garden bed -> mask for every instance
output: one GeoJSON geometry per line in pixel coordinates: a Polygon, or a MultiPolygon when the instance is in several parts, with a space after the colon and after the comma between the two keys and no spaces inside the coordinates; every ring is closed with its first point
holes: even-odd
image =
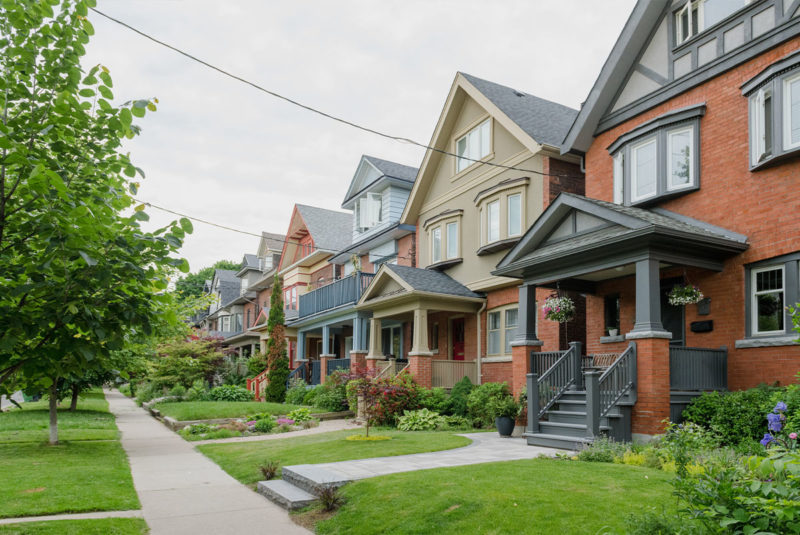
{"type": "MultiPolygon", "coordinates": [[[[268,413],[275,416],[284,415],[303,406],[297,405],[250,401],[239,402],[229,401],[185,401],[183,402],[162,402],[155,404],[152,408],[158,411],[162,416],[172,418],[177,421],[193,421],[242,418],[252,413],[268,413]]],[[[322,409],[308,407],[314,415],[322,413],[329,412],[322,409]]]]}

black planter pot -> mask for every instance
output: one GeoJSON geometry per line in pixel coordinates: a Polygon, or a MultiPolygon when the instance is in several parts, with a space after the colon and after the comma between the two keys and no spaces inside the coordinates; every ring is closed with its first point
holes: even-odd
{"type": "Polygon", "coordinates": [[[502,436],[511,436],[514,430],[515,422],[513,418],[502,416],[504,417],[498,417],[495,419],[495,423],[498,433],[502,436]]]}

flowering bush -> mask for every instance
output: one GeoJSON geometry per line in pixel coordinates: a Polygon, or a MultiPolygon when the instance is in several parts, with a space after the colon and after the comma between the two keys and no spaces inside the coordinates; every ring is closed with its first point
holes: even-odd
{"type": "Polygon", "coordinates": [[[575,311],[575,307],[571,298],[564,296],[565,297],[560,297],[553,295],[545,300],[542,309],[544,319],[561,323],[570,322],[574,317],[575,311]]]}
{"type": "Polygon", "coordinates": [[[670,292],[668,298],[669,304],[675,306],[681,306],[698,303],[700,301],[705,297],[698,287],[689,285],[675,285],[670,292]]]}
{"type": "Polygon", "coordinates": [[[394,424],[403,411],[417,409],[419,405],[419,388],[411,375],[406,373],[402,373],[394,377],[364,377],[352,380],[347,385],[347,392],[351,410],[357,410],[358,397],[361,396],[365,401],[366,409],[369,414],[365,415],[373,424],[394,424]]]}
{"type": "Polygon", "coordinates": [[[277,420],[277,424],[280,425],[285,425],[290,426],[295,424],[295,420],[287,418],[278,418],[277,420]]]}

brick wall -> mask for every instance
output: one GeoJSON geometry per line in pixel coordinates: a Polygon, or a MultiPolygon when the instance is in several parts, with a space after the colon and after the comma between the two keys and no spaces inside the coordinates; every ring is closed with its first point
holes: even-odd
{"type": "Polygon", "coordinates": [[[550,157],[545,156],[543,159],[543,173],[545,173],[543,184],[544,204],[545,208],[550,205],[561,192],[568,192],[583,195],[585,194],[585,184],[584,175],[580,169],[580,165],[567,162],[550,157]],[[547,174],[562,175],[564,176],[546,176],[547,174]]]}
{"type": "Polygon", "coordinates": [[[413,267],[417,267],[416,256],[416,248],[417,238],[416,234],[412,233],[397,239],[398,257],[397,261],[398,265],[413,267]]]}
{"type": "MultiPolygon", "coordinates": [[[[745,264],[800,250],[800,210],[789,209],[797,194],[800,162],[796,157],[757,172],[749,172],[748,103],[738,87],[772,63],[800,48],[800,38],[795,38],[746,63],[676,97],[597,137],[586,155],[587,176],[586,193],[589,197],[612,201],[613,165],[606,148],[622,134],[642,123],[671,110],[700,103],[706,103],[706,115],[700,120],[700,190],[662,203],[661,207],[747,235],[751,246],[745,252],[726,261],[722,273],[694,270],[688,272],[689,279],[712,299],[710,316],[697,317],[695,306],[686,307],[687,346],[728,347],[729,388],[736,389],[752,387],[761,382],[794,383],[793,375],[800,369],[800,347],[735,349],[734,342],[745,337],[745,301],[744,288],[745,264]],[[714,320],[714,332],[699,334],[689,332],[689,323],[699,319],[714,320]]],[[[597,339],[598,303],[593,297],[588,304],[588,341],[591,348],[597,339]]]]}
{"type": "Polygon", "coordinates": [[[327,264],[322,268],[310,274],[310,279],[309,284],[315,288],[333,281],[334,275],[334,264],[327,264]]]}

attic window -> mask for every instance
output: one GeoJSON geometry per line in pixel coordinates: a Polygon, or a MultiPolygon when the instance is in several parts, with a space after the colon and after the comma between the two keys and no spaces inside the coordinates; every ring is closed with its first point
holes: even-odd
{"type": "Polygon", "coordinates": [[[382,223],[383,194],[379,193],[369,193],[357,201],[355,205],[355,221],[357,222],[358,228],[362,232],[370,229],[382,223]]]}
{"type": "Polygon", "coordinates": [[[741,9],[756,0],[689,0],[674,13],[676,45],[680,45],[741,9]]]}
{"type": "Polygon", "coordinates": [[[458,157],[456,161],[456,172],[458,173],[474,164],[477,161],[490,154],[491,150],[491,119],[488,119],[483,122],[469,131],[469,132],[456,140],[456,153],[458,157]]]}

